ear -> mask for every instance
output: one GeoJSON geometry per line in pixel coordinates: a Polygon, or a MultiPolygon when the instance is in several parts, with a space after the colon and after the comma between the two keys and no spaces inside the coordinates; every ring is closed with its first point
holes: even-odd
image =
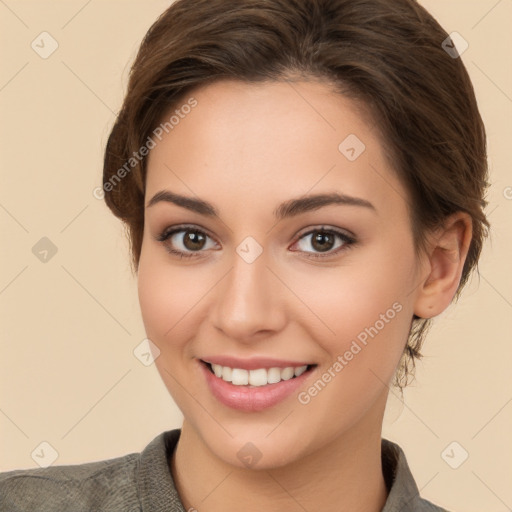
{"type": "Polygon", "coordinates": [[[441,228],[430,234],[429,247],[422,280],[417,290],[414,313],[421,318],[430,318],[440,314],[449,306],[457,290],[461,277],[463,268],[472,238],[472,219],[466,212],[456,212],[447,219],[441,228]]]}

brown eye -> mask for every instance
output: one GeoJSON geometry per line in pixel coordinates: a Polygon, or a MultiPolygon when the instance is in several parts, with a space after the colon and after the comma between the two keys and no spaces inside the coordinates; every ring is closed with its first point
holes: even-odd
{"type": "Polygon", "coordinates": [[[169,253],[183,257],[194,257],[199,256],[205,251],[202,249],[207,249],[208,241],[212,239],[201,230],[193,227],[179,226],[172,229],[167,229],[158,236],[156,240],[163,243],[166,249],[169,253]]]}
{"type": "Polygon", "coordinates": [[[184,231],[185,234],[182,239],[183,244],[188,250],[195,251],[202,249],[205,244],[206,238],[201,232],[197,231],[184,231]]]}
{"type": "Polygon", "coordinates": [[[298,245],[300,251],[307,253],[309,257],[317,258],[333,256],[347,249],[351,246],[356,243],[356,239],[349,235],[334,229],[329,229],[322,227],[310,231],[301,236],[298,242],[293,245],[298,245]],[[312,247],[313,251],[307,250],[308,246],[312,247]],[[310,241],[307,241],[309,237],[310,241]]]}
{"type": "Polygon", "coordinates": [[[316,250],[320,252],[324,252],[330,250],[334,246],[335,242],[335,236],[330,233],[322,231],[315,231],[312,240],[312,246],[316,250]]]}

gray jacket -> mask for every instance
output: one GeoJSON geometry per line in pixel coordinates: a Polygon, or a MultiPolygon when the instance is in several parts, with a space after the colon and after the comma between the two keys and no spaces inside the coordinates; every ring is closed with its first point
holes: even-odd
{"type": "MultiPolygon", "coordinates": [[[[168,463],[181,433],[180,428],[159,434],[141,453],[133,453],[107,460],[74,465],[51,466],[44,468],[17,470],[0,473],[0,512],[185,512],[174,483],[168,463]]],[[[402,449],[394,443],[382,438],[382,459],[384,476],[390,491],[383,512],[448,512],[421,498],[402,449]]]]}

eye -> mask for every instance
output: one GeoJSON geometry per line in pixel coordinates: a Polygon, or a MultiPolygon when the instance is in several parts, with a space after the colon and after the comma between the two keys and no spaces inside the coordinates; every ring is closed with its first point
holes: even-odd
{"type": "Polygon", "coordinates": [[[163,243],[167,251],[182,258],[195,257],[199,256],[203,249],[209,249],[207,241],[211,240],[210,236],[203,231],[193,226],[176,226],[171,229],[169,227],[156,237],[156,240],[163,243]]]}
{"type": "Polygon", "coordinates": [[[316,258],[331,257],[347,249],[351,246],[356,243],[356,239],[352,236],[332,228],[323,227],[311,230],[301,236],[299,240],[293,245],[299,245],[300,251],[308,253],[308,257],[316,258]],[[319,251],[319,255],[306,250],[306,249],[309,244],[315,251],[319,251]],[[312,237],[309,242],[307,241],[308,237],[312,237]],[[336,246],[336,239],[340,242],[336,246]]]}
{"type": "MultiPolygon", "coordinates": [[[[323,226],[304,233],[294,245],[299,245],[299,252],[304,252],[308,254],[308,257],[314,258],[331,257],[347,249],[351,246],[356,243],[356,239],[352,236],[333,228],[327,228],[323,226]],[[311,245],[315,251],[320,251],[316,254],[307,250],[307,245],[311,245]],[[305,242],[308,237],[312,237],[310,242],[305,242]]],[[[186,225],[181,225],[166,229],[154,238],[159,242],[163,243],[168,252],[181,258],[199,257],[204,250],[212,247],[208,247],[208,240],[213,242],[211,237],[202,230],[194,226],[186,225]]]]}

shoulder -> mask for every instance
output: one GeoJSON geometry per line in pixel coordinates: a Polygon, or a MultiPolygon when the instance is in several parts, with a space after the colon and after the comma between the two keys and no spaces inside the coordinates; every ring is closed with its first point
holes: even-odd
{"type": "Polygon", "coordinates": [[[108,460],[72,465],[64,465],[45,468],[18,470],[0,473],[0,509],[11,512],[48,511],[54,512],[68,510],[70,506],[77,512],[95,510],[116,510],[139,511],[140,507],[135,484],[137,467],[139,462],[139,454],[134,453],[108,460]]]}
{"type": "Polygon", "coordinates": [[[382,438],[382,462],[383,472],[388,488],[389,494],[384,508],[381,512],[396,512],[400,511],[419,512],[449,512],[445,509],[440,507],[421,497],[419,491],[409,467],[404,453],[399,445],[388,440],[382,438]]]}
{"type": "Polygon", "coordinates": [[[17,470],[0,473],[0,512],[6,512],[146,512],[185,512],[175,486],[169,466],[168,461],[176,446],[181,432],[180,428],[160,433],[139,453],[132,453],[112,459],[73,465],[52,466],[47,468],[17,470]]]}

